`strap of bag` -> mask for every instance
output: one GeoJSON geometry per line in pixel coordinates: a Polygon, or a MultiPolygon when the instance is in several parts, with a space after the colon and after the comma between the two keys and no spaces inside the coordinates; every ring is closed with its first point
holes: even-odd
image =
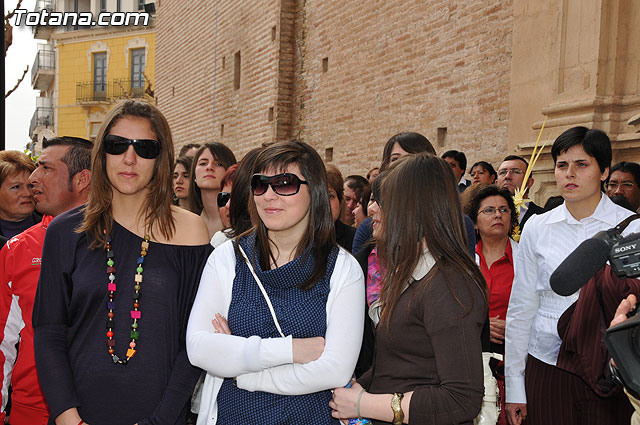
{"type": "Polygon", "coordinates": [[[282,337],[286,337],[285,336],[282,331],[269,297],[263,285],[260,280],[256,274],[252,265],[240,244],[237,245],[250,271],[258,285],[264,297],[269,309],[272,316],[273,321],[279,333],[282,337]]]}

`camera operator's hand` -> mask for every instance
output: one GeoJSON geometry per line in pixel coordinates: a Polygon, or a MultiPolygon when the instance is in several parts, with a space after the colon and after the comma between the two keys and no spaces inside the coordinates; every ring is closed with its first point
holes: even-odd
{"type": "Polygon", "coordinates": [[[617,325],[628,319],[627,318],[627,315],[636,304],[638,300],[634,294],[630,294],[627,298],[622,300],[617,309],[611,322],[610,327],[617,325]]]}

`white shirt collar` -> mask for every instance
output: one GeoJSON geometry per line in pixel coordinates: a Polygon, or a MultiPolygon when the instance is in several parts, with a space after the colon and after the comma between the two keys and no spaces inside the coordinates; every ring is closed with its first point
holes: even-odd
{"type": "MultiPolygon", "coordinates": [[[[601,192],[601,198],[595,210],[590,216],[581,220],[590,219],[594,219],[605,223],[611,227],[617,226],[616,217],[617,217],[616,210],[616,205],[605,194],[601,192]]],[[[565,202],[556,208],[548,212],[550,216],[547,223],[554,223],[564,221],[571,224],[576,224],[581,222],[575,219],[568,210],[565,202]]]]}
{"type": "Polygon", "coordinates": [[[412,278],[417,281],[423,278],[429,272],[436,262],[434,258],[430,253],[426,246],[412,274],[412,278]]]}

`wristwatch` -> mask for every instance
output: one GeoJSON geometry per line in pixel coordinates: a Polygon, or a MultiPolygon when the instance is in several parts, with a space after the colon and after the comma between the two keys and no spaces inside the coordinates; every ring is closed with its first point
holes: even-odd
{"type": "Polygon", "coordinates": [[[394,415],[393,422],[392,420],[393,425],[402,425],[404,418],[404,413],[402,409],[401,402],[404,396],[404,393],[394,393],[391,400],[391,407],[393,411],[394,415]]]}

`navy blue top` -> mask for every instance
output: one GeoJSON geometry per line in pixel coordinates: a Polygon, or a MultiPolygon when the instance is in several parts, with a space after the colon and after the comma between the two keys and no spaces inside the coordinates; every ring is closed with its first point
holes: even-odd
{"type": "Polygon", "coordinates": [[[42,217],[34,212],[24,219],[19,221],[11,221],[0,219],[0,236],[4,236],[8,240],[36,224],[41,221],[42,217]]]}
{"type": "Polygon", "coordinates": [[[366,219],[361,222],[357,229],[353,240],[351,252],[354,254],[360,251],[363,245],[368,241],[373,238],[373,230],[372,226],[373,220],[371,217],[367,217],[366,219]]]}
{"type": "MultiPolygon", "coordinates": [[[[251,260],[256,273],[269,296],[283,333],[297,338],[324,337],[326,332],[326,304],[330,290],[330,278],[333,272],[339,250],[337,246],[332,250],[327,262],[327,270],[324,277],[309,290],[301,290],[298,286],[311,275],[314,265],[313,255],[308,255],[310,248],[303,255],[276,269],[264,271],[260,268],[254,234],[239,239],[240,245],[251,260]]],[[[339,424],[332,416],[328,404],[332,396],[329,390],[303,395],[287,396],[258,391],[250,392],[236,387],[231,379],[225,379],[218,395],[218,425],[235,424],[339,424]]],[[[235,278],[233,282],[232,297],[228,314],[228,324],[233,335],[248,337],[256,335],[267,339],[280,337],[265,300],[244,259],[236,254],[235,278]]]]}
{"type": "MultiPolygon", "coordinates": [[[[186,325],[199,282],[200,275],[212,248],[209,244],[198,246],[178,246],[151,242],[145,258],[140,303],[139,338],[135,355],[126,366],[113,363],[106,346],[107,296],[106,249],[90,250],[87,236],[73,231],[83,219],[83,211],[77,208],[55,218],[48,227],[44,244],[41,271],[33,312],[35,356],[40,383],[51,413],[49,424],[53,424],[56,417],[69,408],[77,407],[81,418],[91,425],[132,424],[184,424],[187,404],[201,371],[188,363],[185,345],[186,325]]],[[[111,246],[114,254],[116,283],[114,329],[115,353],[124,359],[130,341],[133,282],[142,239],[115,222],[111,234],[111,246]]]]}

